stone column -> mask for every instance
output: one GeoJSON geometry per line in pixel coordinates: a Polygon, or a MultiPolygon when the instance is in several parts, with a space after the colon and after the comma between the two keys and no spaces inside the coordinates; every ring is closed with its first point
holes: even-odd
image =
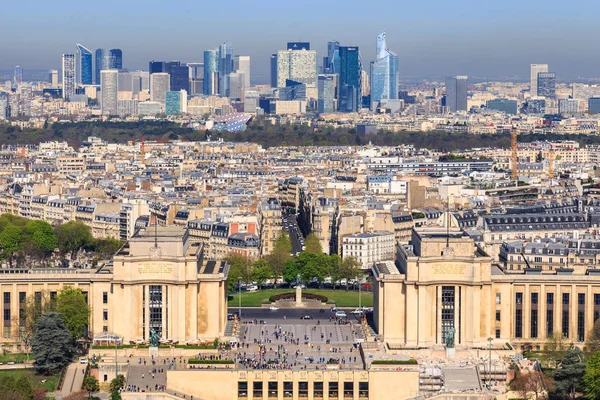
{"type": "Polygon", "coordinates": [[[296,298],[295,300],[296,306],[300,306],[302,303],[302,289],[300,284],[299,283],[296,287],[296,298]]]}

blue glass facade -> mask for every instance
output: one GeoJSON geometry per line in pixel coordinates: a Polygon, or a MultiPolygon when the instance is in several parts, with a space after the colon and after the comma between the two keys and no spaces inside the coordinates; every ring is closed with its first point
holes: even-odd
{"type": "Polygon", "coordinates": [[[181,92],[177,91],[170,91],[166,93],[166,98],[165,111],[167,115],[175,115],[181,113],[181,92]]]}
{"type": "Polygon", "coordinates": [[[117,69],[121,70],[122,68],[122,51],[119,49],[111,49],[109,52],[109,69],[117,69]]]}
{"type": "Polygon", "coordinates": [[[229,96],[230,92],[229,87],[229,75],[233,72],[234,66],[234,60],[233,47],[230,42],[224,42],[219,48],[219,64],[218,68],[219,78],[219,84],[218,93],[223,96],[229,96]]]}
{"type": "Polygon", "coordinates": [[[310,43],[308,42],[288,42],[287,45],[287,50],[310,50],[310,43]]]}
{"type": "Polygon", "coordinates": [[[340,62],[339,75],[339,110],[343,112],[357,112],[362,102],[362,80],[361,78],[362,64],[358,46],[339,46],[339,53],[340,62]]]}
{"type": "Polygon", "coordinates": [[[105,49],[100,48],[96,50],[95,55],[95,83],[99,85],[101,82],[101,75],[100,71],[103,70],[109,69],[109,55],[105,49]]]}
{"type": "Polygon", "coordinates": [[[398,99],[398,82],[399,60],[396,54],[388,50],[385,37],[385,31],[377,37],[377,60],[371,63],[371,102],[374,107],[380,100],[398,99]]]}
{"type": "Polygon", "coordinates": [[[596,114],[600,113],[600,98],[598,97],[592,97],[588,99],[588,112],[591,114],[596,114]]]}
{"type": "Polygon", "coordinates": [[[93,59],[92,52],[83,46],[77,43],[77,53],[78,75],[77,83],[84,85],[91,85],[93,82],[93,59]]]}
{"type": "Polygon", "coordinates": [[[507,114],[516,115],[517,113],[518,104],[516,100],[512,100],[501,98],[497,99],[491,100],[486,101],[486,106],[488,110],[502,111],[507,114]]]}
{"type": "Polygon", "coordinates": [[[218,93],[218,69],[217,50],[208,50],[204,52],[204,70],[203,93],[206,95],[213,95],[218,93]]]}
{"type": "Polygon", "coordinates": [[[335,82],[335,75],[328,74],[330,75],[318,75],[318,98],[317,105],[319,113],[332,113],[336,110],[334,108],[335,82]]]}

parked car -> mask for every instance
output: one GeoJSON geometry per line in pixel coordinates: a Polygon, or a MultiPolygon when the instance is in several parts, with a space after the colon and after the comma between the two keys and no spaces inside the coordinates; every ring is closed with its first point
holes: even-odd
{"type": "Polygon", "coordinates": [[[331,307],[330,311],[335,313],[336,312],[339,310],[335,307],[331,307]]]}
{"type": "Polygon", "coordinates": [[[80,359],[80,364],[87,364],[88,362],[87,358],[83,357],[81,358],[80,359]]]}
{"type": "Polygon", "coordinates": [[[351,311],[351,314],[356,315],[361,315],[365,312],[361,309],[356,309],[351,311]]]}
{"type": "Polygon", "coordinates": [[[337,311],[335,315],[338,318],[343,318],[347,317],[347,314],[343,311],[337,311]]]}
{"type": "Polygon", "coordinates": [[[270,306],[269,309],[271,311],[275,311],[279,310],[279,308],[275,306],[270,306]]]}
{"type": "Polygon", "coordinates": [[[305,320],[309,320],[313,319],[313,317],[309,315],[305,315],[303,316],[299,319],[305,320]]]}

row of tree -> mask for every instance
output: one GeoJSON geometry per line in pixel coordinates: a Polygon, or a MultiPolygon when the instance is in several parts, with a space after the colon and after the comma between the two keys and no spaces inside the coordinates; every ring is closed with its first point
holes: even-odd
{"type": "Polygon", "coordinates": [[[269,279],[276,281],[281,278],[288,283],[295,282],[299,276],[302,282],[318,281],[321,285],[327,277],[331,277],[333,282],[345,279],[349,280],[354,279],[361,275],[360,265],[353,257],[341,258],[338,254],[330,255],[324,254],[319,239],[312,233],[308,235],[305,241],[305,250],[296,256],[292,256],[292,247],[290,239],[287,233],[282,231],[275,242],[273,250],[267,257],[252,260],[240,255],[230,255],[226,259],[231,266],[228,279],[228,284],[230,292],[239,281],[244,283],[255,282],[262,287],[269,279]]]}
{"type": "Polygon", "coordinates": [[[8,261],[11,266],[15,263],[20,267],[28,258],[36,261],[43,265],[47,264],[50,255],[58,250],[63,257],[69,254],[73,255],[82,249],[96,252],[101,257],[106,257],[115,253],[122,246],[121,242],[111,238],[101,239],[93,238],[90,227],[79,221],[72,221],[53,227],[45,221],[33,220],[9,214],[1,214],[0,219],[0,256],[8,261]]]}

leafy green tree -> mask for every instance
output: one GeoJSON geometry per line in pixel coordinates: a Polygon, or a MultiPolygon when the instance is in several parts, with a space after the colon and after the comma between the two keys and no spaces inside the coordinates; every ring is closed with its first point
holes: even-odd
{"type": "Polygon", "coordinates": [[[20,249],[21,242],[22,228],[11,224],[8,224],[3,230],[0,234],[0,247],[2,250],[2,256],[9,259],[9,263],[12,267],[12,261],[14,253],[20,249]]]}
{"type": "Polygon", "coordinates": [[[53,252],[57,246],[57,240],[55,232],[51,225],[44,221],[32,220],[26,224],[24,229],[27,234],[29,239],[38,246],[40,250],[47,254],[53,252]]]}
{"type": "Polygon", "coordinates": [[[97,392],[100,390],[99,383],[97,378],[91,375],[87,375],[84,381],[84,387],[88,393],[90,398],[92,394],[97,392]]]}
{"type": "Polygon", "coordinates": [[[586,364],[585,373],[583,377],[583,385],[584,389],[585,397],[590,400],[600,400],[600,352],[596,352],[595,354],[588,359],[586,364]]]}
{"type": "Polygon", "coordinates": [[[347,291],[349,286],[348,282],[359,277],[362,273],[361,266],[359,262],[355,258],[351,257],[345,257],[341,264],[340,270],[340,274],[342,278],[347,280],[346,289],[347,291]]]}
{"type": "Polygon", "coordinates": [[[290,255],[292,251],[292,245],[289,236],[286,232],[282,230],[279,235],[274,245],[273,250],[269,255],[267,259],[271,268],[273,275],[273,277],[275,280],[283,276],[285,265],[290,258],[290,255]]]}
{"type": "Polygon", "coordinates": [[[124,388],[125,384],[125,377],[121,374],[119,374],[116,378],[112,379],[109,386],[109,390],[111,394],[116,393],[118,394],[120,390],[124,388]]]}
{"type": "Polygon", "coordinates": [[[297,258],[293,258],[289,260],[288,260],[284,268],[283,277],[284,281],[290,284],[295,281],[296,281],[297,277],[300,272],[299,264],[297,258]]]}
{"type": "Polygon", "coordinates": [[[56,311],[64,316],[64,322],[70,333],[73,340],[77,340],[83,336],[85,328],[89,323],[89,318],[91,310],[87,303],[85,296],[80,288],[74,288],[70,286],[64,286],[56,296],[56,311]]]}
{"type": "Polygon", "coordinates": [[[23,346],[27,355],[27,362],[29,362],[29,355],[31,347],[31,343],[34,335],[35,327],[40,317],[46,313],[54,310],[56,304],[51,299],[49,294],[46,290],[39,294],[39,298],[35,294],[27,297],[23,304],[22,311],[19,316],[15,316],[13,320],[14,331],[13,335],[23,346]]]}
{"type": "Polygon", "coordinates": [[[588,352],[595,353],[600,351],[600,319],[595,321],[595,322],[592,328],[588,334],[586,341],[586,349],[588,352]]]}
{"type": "Polygon", "coordinates": [[[71,253],[72,255],[79,250],[92,245],[94,240],[92,236],[90,227],[79,221],[70,221],[65,224],[60,225],[55,228],[55,230],[58,246],[60,250],[64,254],[71,253]]]}
{"type": "Polygon", "coordinates": [[[121,241],[111,238],[107,238],[101,239],[94,240],[93,245],[95,251],[103,258],[107,258],[113,255],[121,248],[123,244],[121,241]]]}
{"type": "Polygon", "coordinates": [[[307,253],[318,254],[323,253],[323,251],[320,240],[319,239],[314,233],[310,233],[306,238],[305,243],[305,250],[307,253]]]}
{"type": "Polygon", "coordinates": [[[542,354],[540,362],[541,361],[545,367],[546,366],[555,370],[559,368],[561,360],[564,358],[566,352],[569,348],[569,345],[564,337],[561,332],[556,331],[547,338],[547,345],[545,346],[545,350],[542,354]]]}
{"type": "Polygon", "coordinates": [[[571,347],[566,352],[563,359],[561,360],[560,367],[553,373],[557,391],[562,394],[570,395],[572,399],[575,399],[575,392],[579,387],[586,369],[583,353],[578,347],[571,347]]]}
{"type": "Polygon", "coordinates": [[[262,287],[267,280],[273,276],[272,270],[267,261],[263,259],[259,259],[254,262],[251,267],[252,271],[252,280],[257,282],[258,286],[262,287]]]}
{"type": "Polygon", "coordinates": [[[26,375],[23,374],[16,380],[15,385],[15,390],[21,394],[22,399],[27,400],[34,400],[34,396],[33,389],[29,380],[26,375]]]}
{"type": "Polygon", "coordinates": [[[243,282],[249,282],[251,277],[251,266],[249,258],[238,254],[232,254],[223,259],[230,265],[230,269],[227,281],[228,285],[228,291],[231,292],[234,290],[235,285],[237,285],[240,280],[243,282]]]}
{"type": "Polygon", "coordinates": [[[38,373],[46,375],[56,372],[67,366],[71,362],[75,352],[72,336],[65,324],[64,318],[62,314],[55,312],[50,312],[41,316],[35,326],[35,332],[32,342],[32,349],[36,362],[35,367],[38,373]]]}
{"type": "Polygon", "coordinates": [[[339,282],[343,278],[342,273],[341,264],[342,266],[342,260],[340,256],[336,254],[334,254],[329,257],[329,275],[331,278],[333,287],[335,288],[337,282],[339,282]]]}

